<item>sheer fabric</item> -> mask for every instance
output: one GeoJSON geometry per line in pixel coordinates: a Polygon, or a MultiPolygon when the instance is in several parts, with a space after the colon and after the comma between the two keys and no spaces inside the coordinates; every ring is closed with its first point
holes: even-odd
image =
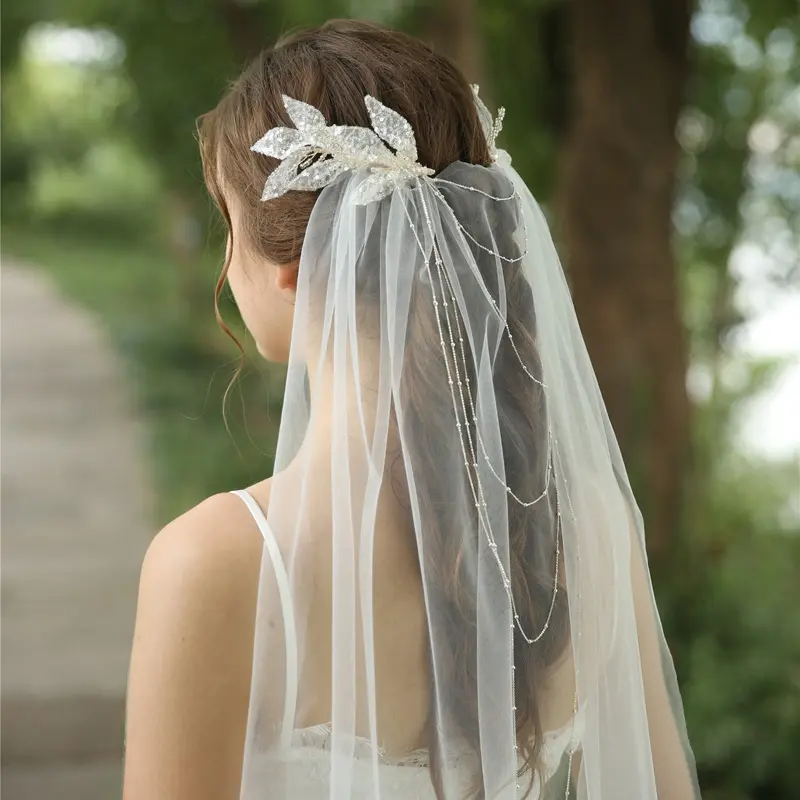
{"type": "Polygon", "coordinates": [[[242,798],[562,798],[637,800],[691,797],[698,790],[671,659],[663,637],[647,570],[642,526],[545,219],[526,187],[503,153],[491,168],[456,162],[434,178],[415,178],[376,202],[360,205],[353,200],[368,171],[346,171],[320,193],[310,220],[300,261],[292,342],[266,527],[275,540],[262,559],[242,798]],[[389,543],[406,549],[416,569],[423,646],[409,685],[424,687],[426,722],[416,742],[400,731],[404,697],[382,685],[393,631],[413,617],[395,603],[382,561],[389,543]],[[525,739],[515,734],[532,713],[539,722],[525,739]],[[289,591],[276,576],[276,549],[289,591]]]}

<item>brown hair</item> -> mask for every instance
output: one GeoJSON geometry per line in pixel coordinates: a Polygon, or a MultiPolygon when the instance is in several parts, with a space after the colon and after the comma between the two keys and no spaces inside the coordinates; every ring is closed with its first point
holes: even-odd
{"type": "MultiPolygon", "coordinates": [[[[370,94],[408,119],[415,131],[420,162],[438,172],[456,161],[488,166],[490,156],[468,83],[453,62],[408,35],[366,22],[332,21],[320,27],[292,34],[261,54],[233,84],[216,108],[202,117],[199,134],[206,183],[226,221],[231,238],[234,233],[221,186],[235,193],[242,209],[242,232],[252,253],[277,264],[288,264],[298,260],[317,193],[290,192],[265,204],[260,201],[261,188],[278,161],[250,151],[249,146],[275,125],[292,125],[282,103],[282,93],[316,106],[330,124],[370,126],[363,95],[370,94]]],[[[442,453],[437,432],[453,426],[446,379],[431,375],[430,365],[443,362],[430,302],[412,307],[404,377],[404,420],[414,441],[414,471],[426,538],[426,567],[436,571],[437,607],[442,608],[450,660],[445,669],[450,707],[431,701],[431,727],[446,722],[435,717],[437,706],[480,756],[477,698],[477,646],[474,626],[476,598],[466,596],[459,578],[463,565],[464,531],[452,528],[464,522],[451,519],[439,479],[442,453]]],[[[542,479],[547,461],[547,428],[544,407],[532,401],[531,388],[508,343],[502,344],[496,362],[495,386],[503,412],[500,416],[506,474],[523,483],[542,479]],[[521,429],[530,447],[515,447],[521,429]]],[[[549,608],[553,577],[552,552],[543,558],[558,531],[546,530],[533,510],[511,504],[508,509],[511,579],[520,617],[528,631],[540,631],[549,608]]],[[[516,633],[515,660],[516,723],[520,754],[533,781],[541,749],[542,731],[537,693],[546,670],[563,649],[567,613],[561,591],[547,635],[532,649],[516,633]]],[[[507,320],[523,359],[530,369],[541,370],[530,325],[534,318],[531,291],[518,264],[505,263],[503,276],[507,289],[507,320]]],[[[432,781],[440,798],[443,794],[441,768],[443,754],[437,752],[437,736],[430,735],[432,781]]],[[[480,250],[472,251],[491,292],[497,292],[497,269],[480,250]]],[[[217,300],[227,274],[227,260],[217,283],[217,300]]],[[[471,543],[477,549],[479,530],[472,520],[471,543]]],[[[504,245],[514,246],[510,223],[504,245]]],[[[548,498],[551,513],[555,495],[548,498]]]]}

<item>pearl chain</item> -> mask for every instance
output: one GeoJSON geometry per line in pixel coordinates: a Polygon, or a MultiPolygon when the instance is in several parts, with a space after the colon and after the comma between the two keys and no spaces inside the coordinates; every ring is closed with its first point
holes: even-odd
{"type": "MultiPolygon", "coordinates": [[[[439,313],[439,302],[427,262],[433,297],[433,303],[442,350],[462,449],[462,453],[480,524],[486,535],[511,605],[513,618],[512,627],[516,627],[528,645],[539,642],[549,628],[557,597],[561,526],[559,500],[556,496],[557,524],[553,592],[546,620],[538,634],[531,636],[524,630],[511,589],[511,582],[498,551],[498,547],[489,522],[487,506],[482,484],[477,468],[476,450],[468,418],[475,424],[476,438],[480,439],[480,433],[474,400],[471,391],[462,333],[459,326],[458,336],[470,411],[469,415],[464,396],[464,385],[459,372],[458,357],[445,287],[449,290],[450,301],[454,308],[453,314],[458,325],[457,300],[451,281],[446,273],[434,235],[433,227],[423,189],[419,186],[422,208],[432,240],[434,260],[436,265],[446,325],[450,341],[452,360],[461,408],[460,415],[453,386],[454,382],[439,313]],[[466,428],[470,459],[467,455],[462,428],[466,428]],[[475,485],[473,479],[470,464],[475,471],[475,485]]],[[[483,455],[493,475],[501,482],[507,494],[522,503],[493,467],[484,446],[483,455]]],[[[548,428],[548,462],[547,479],[549,483],[550,463],[550,441],[552,434],[548,428]]],[[[547,489],[540,497],[524,505],[533,505],[545,496],[547,489]]]]}
{"type": "MultiPolygon", "coordinates": [[[[481,445],[484,458],[491,472],[505,489],[507,494],[524,507],[532,506],[544,498],[548,491],[552,462],[551,444],[552,440],[552,430],[548,426],[548,455],[545,490],[535,500],[526,502],[519,499],[494,468],[483,443],[479,428],[475,405],[470,387],[465,350],[457,315],[456,320],[459,325],[459,339],[461,360],[464,366],[466,389],[472,420],[475,426],[476,437],[481,445]]],[[[530,637],[522,626],[510,586],[510,582],[504,582],[511,604],[514,620],[520,633],[527,644],[534,644],[542,638],[549,627],[554,609],[558,590],[561,524],[561,519],[558,495],[556,496],[557,523],[556,528],[555,565],[552,597],[546,619],[540,632],[535,637],[530,637]]],[[[457,298],[451,282],[439,260],[437,266],[442,293],[446,282],[450,293],[451,301],[456,309],[457,298]]],[[[497,546],[487,520],[486,524],[490,541],[490,546],[504,578],[506,574],[501,560],[497,553],[497,546]]],[[[452,333],[450,337],[456,375],[458,380],[458,367],[452,333]]],[[[467,433],[470,443],[470,449],[473,455],[473,468],[477,469],[471,439],[470,429],[467,425],[467,433]]],[[[449,313],[445,302],[448,330],[450,329],[449,313]]],[[[461,430],[461,425],[457,422],[457,429],[461,430]]],[[[482,491],[482,486],[478,477],[478,484],[482,491]]],[[[462,410],[466,419],[466,409],[462,410]]],[[[485,501],[481,503],[486,510],[485,501]]],[[[459,391],[462,386],[459,379],[459,391]]]]}
{"type": "MultiPolygon", "coordinates": [[[[442,194],[434,185],[432,190],[450,212],[454,222],[461,232],[481,249],[506,262],[513,263],[520,261],[528,254],[528,231],[524,213],[521,207],[521,199],[516,190],[509,197],[497,197],[476,188],[460,184],[436,177],[433,181],[443,183],[480,194],[490,199],[501,202],[516,199],[524,232],[524,246],[520,257],[506,257],[494,250],[478,242],[460,222],[442,194]]],[[[498,318],[503,322],[507,336],[518,361],[525,374],[534,382],[543,388],[547,388],[546,384],[532,374],[523,360],[515,342],[511,331],[496,301],[486,289],[482,287],[485,295],[498,318]]]]}
{"type": "MultiPolygon", "coordinates": [[[[464,235],[468,238],[479,248],[493,255],[503,261],[510,263],[515,263],[521,261],[527,254],[527,234],[526,237],[526,246],[523,250],[522,254],[516,257],[507,257],[488,247],[477,241],[467,229],[461,223],[452,210],[443,194],[434,186],[432,188],[434,193],[450,210],[454,221],[456,225],[464,235]]],[[[516,190],[508,197],[496,197],[475,188],[466,186],[449,181],[440,179],[433,179],[444,183],[481,194],[491,199],[499,201],[508,201],[516,198],[519,206],[520,201],[516,190]]]]}
{"type": "MultiPolygon", "coordinates": [[[[477,513],[479,528],[483,530],[497,565],[511,607],[511,687],[514,764],[518,765],[518,750],[516,730],[516,716],[514,646],[514,628],[518,630],[528,646],[538,642],[549,628],[557,597],[560,559],[560,541],[563,531],[560,496],[556,494],[555,568],[553,593],[545,622],[540,632],[532,637],[527,634],[521,623],[514,599],[509,576],[498,553],[498,547],[489,521],[488,507],[478,469],[476,442],[491,473],[506,490],[506,494],[523,507],[533,506],[547,495],[551,478],[555,473],[553,460],[560,457],[552,430],[548,424],[548,446],[545,488],[533,501],[522,501],[493,466],[481,434],[471,387],[456,293],[444,266],[435,237],[435,232],[422,186],[418,184],[422,210],[431,240],[439,287],[439,296],[436,290],[429,262],[413,221],[403,200],[406,216],[423,258],[431,289],[435,317],[461,448],[469,485],[477,513]],[[452,371],[444,334],[446,326],[452,358],[452,371]],[[459,349],[464,375],[463,382],[459,368],[459,349]],[[469,419],[475,427],[475,441],[472,436],[469,419]],[[457,328],[458,348],[455,341],[454,328],[457,328]],[[449,311],[453,305],[453,320],[449,311]]],[[[576,725],[578,706],[578,669],[573,657],[575,678],[572,727],[569,749],[565,798],[569,797],[573,759],[577,748],[576,725]]],[[[546,390],[546,384],[534,376],[525,364],[513,339],[513,335],[494,298],[484,289],[494,312],[503,322],[508,339],[525,374],[535,383],[546,390]]],[[[522,213],[526,245],[521,258],[507,259],[478,243],[461,224],[450,209],[457,227],[479,247],[507,261],[519,261],[527,252],[527,227],[522,213]]],[[[518,196],[516,192],[508,198],[497,198],[473,187],[452,184],[497,200],[508,200],[518,196]]],[[[565,478],[562,473],[571,519],[576,520],[565,478]]],[[[576,616],[580,622],[580,579],[578,584],[576,616]]],[[[442,194],[434,186],[433,193],[450,208],[442,194]]],[[[580,572],[580,549],[576,553],[578,572],[580,572]]],[[[579,640],[581,632],[578,625],[577,636],[579,640]]]]}
{"type": "Polygon", "coordinates": [[[508,201],[518,196],[516,190],[506,197],[498,197],[475,187],[463,184],[439,177],[432,178],[432,183],[439,183],[449,185],[461,189],[480,194],[490,199],[498,201],[508,201]]]}

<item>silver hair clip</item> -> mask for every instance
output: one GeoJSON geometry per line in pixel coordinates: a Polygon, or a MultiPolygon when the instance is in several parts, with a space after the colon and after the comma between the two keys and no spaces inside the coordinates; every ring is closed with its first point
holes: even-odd
{"type": "MultiPolygon", "coordinates": [[[[322,113],[311,105],[283,95],[284,106],[296,128],[276,127],[270,130],[250,148],[254,151],[278,159],[282,162],[269,176],[261,197],[264,201],[279,197],[291,190],[315,191],[328,185],[341,173],[351,170],[366,169],[370,174],[357,188],[354,202],[360,205],[380,200],[394,189],[416,178],[433,176],[434,171],[418,162],[417,146],[412,126],[405,118],[370,95],[365,95],[365,103],[373,127],[328,125],[322,113]]],[[[494,119],[478,94],[478,86],[473,84],[472,89],[480,122],[488,144],[492,162],[499,158],[495,140],[501,129],[505,111],[502,107],[494,119]]]]}
{"type": "Polygon", "coordinates": [[[284,95],[283,99],[287,112],[297,128],[275,127],[250,148],[254,151],[283,160],[281,165],[268,177],[261,200],[276,198],[291,190],[315,191],[331,183],[340,173],[350,170],[367,169],[371,174],[359,185],[354,201],[360,205],[379,200],[386,196],[396,187],[414,178],[433,175],[433,170],[418,163],[416,141],[412,127],[406,119],[371,96],[365,95],[365,102],[373,127],[327,125],[323,114],[312,106],[284,95]]]}

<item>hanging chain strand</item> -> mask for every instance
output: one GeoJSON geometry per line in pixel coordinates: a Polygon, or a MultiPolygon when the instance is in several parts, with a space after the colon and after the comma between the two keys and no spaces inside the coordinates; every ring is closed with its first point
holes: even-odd
{"type": "MultiPolygon", "coordinates": [[[[509,578],[497,552],[497,545],[487,519],[482,518],[487,506],[480,481],[475,453],[466,412],[462,383],[458,374],[456,350],[447,303],[444,297],[443,267],[435,238],[435,234],[422,187],[419,187],[421,202],[432,244],[434,259],[436,264],[445,317],[451,344],[454,371],[456,372],[463,417],[466,429],[478,491],[476,492],[469,464],[456,400],[453,380],[438,307],[433,278],[431,274],[428,260],[423,249],[423,260],[428,270],[441,349],[445,363],[450,391],[456,417],[460,443],[469,482],[478,516],[479,528],[483,528],[498,566],[514,618],[510,623],[510,658],[512,674],[510,683],[512,708],[511,723],[511,735],[513,746],[513,759],[516,790],[520,788],[518,781],[518,766],[519,760],[516,725],[515,667],[514,652],[514,632],[516,613],[509,578]]],[[[451,302],[455,299],[451,293],[451,302]]]]}
{"type": "MultiPolygon", "coordinates": [[[[527,502],[520,500],[494,468],[483,444],[469,378],[468,366],[459,319],[456,294],[449,277],[443,268],[437,265],[440,281],[447,284],[450,294],[459,331],[460,354],[464,372],[470,417],[475,427],[477,439],[481,447],[484,458],[491,472],[509,495],[523,507],[529,507],[534,505],[546,496],[549,488],[552,465],[552,430],[548,424],[548,447],[545,490],[534,500],[527,502]]],[[[521,623],[510,586],[507,586],[515,622],[520,633],[528,645],[536,643],[544,636],[549,627],[556,603],[559,581],[559,571],[561,520],[558,494],[556,496],[557,525],[556,523],[553,590],[547,616],[539,633],[532,637],[527,634],[521,623]]],[[[492,549],[502,571],[504,570],[495,545],[492,549]]],[[[451,347],[455,347],[451,335],[451,347]]],[[[477,463],[473,463],[473,468],[477,469],[477,463]]],[[[470,449],[474,452],[472,446],[470,438],[470,449]]],[[[470,435],[469,425],[466,434],[470,435]]],[[[459,380],[459,390],[462,385],[459,380]]],[[[464,409],[465,417],[468,412],[464,409]]]]}
{"type": "MultiPolygon", "coordinates": [[[[444,317],[450,342],[450,350],[452,355],[453,371],[451,370],[439,314],[439,302],[434,292],[433,304],[440,336],[440,344],[447,369],[447,374],[465,466],[468,474],[480,525],[486,534],[490,549],[500,572],[503,584],[511,605],[514,621],[526,643],[533,644],[539,641],[548,629],[555,605],[558,587],[559,543],[560,532],[558,524],[556,531],[556,544],[554,589],[547,617],[541,630],[534,636],[529,635],[522,624],[514,598],[509,575],[498,552],[498,547],[490,523],[487,503],[478,471],[475,445],[472,437],[470,421],[479,432],[477,415],[471,392],[465,353],[463,347],[463,333],[459,331],[463,368],[470,404],[471,415],[467,410],[464,392],[464,382],[459,371],[458,358],[449,308],[453,306],[453,314],[457,317],[457,300],[452,285],[446,277],[444,267],[435,238],[435,233],[422,186],[419,191],[427,228],[432,240],[433,255],[437,270],[444,317]],[[460,415],[455,395],[453,372],[459,397],[461,409],[460,415]],[[464,443],[464,430],[469,448],[470,461],[467,456],[467,449],[464,443]],[[473,481],[470,463],[475,474],[475,486],[473,481]],[[446,286],[449,291],[450,303],[447,302],[446,286]]],[[[434,285],[432,276],[430,276],[432,290],[434,285]]],[[[504,483],[507,493],[511,489],[504,483]]],[[[558,497],[556,501],[558,515],[558,497]]]]}
{"type": "MultiPolygon", "coordinates": [[[[552,429],[548,423],[548,446],[544,490],[533,500],[523,501],[511,488],[493,465],[480,431],[476,405],[471,386],[458,298],[439,251],[434,227],[421,181],[417,186],[436,271],[435,281],[428,256],[404,200],[404,210],[421,255],[430,285],[440,347],[442,353],[461,451],[470,490],[477,513],[479,530],[483,531],[497,566],[509,601],[511,613],[511,666],[512,736],[515,764],[519,763],[516,727],[516,699],[514,651],[514,629],[518,630],[527,645],[539,642],[549,628],[557,599],[560,564],[560,544],[563,533],[563,524],[560,493],[556,489],[555,569],[552,594],[547,615],[542,628],[536,636],[528,635],[521,622],[514,598],[509,575],[498,552],[498,546],[492,528],[478,462],[478,450],[490,472],[506,491],[506,495],[523,507],[531,507],[547,496],[551,481],[556,479],[555,461],[561,459],[552,429]],[[444,330],[449,340],[449,354],[444,330]],[[474,440],[471,432],[473,424],[475,429],[474,440]]],[[[573,655],[575,686],[573,699],[572,727],[568,752],[565,800],[569,800],[574,756],[577,749],[578,671],[576,659],[573,655]]],[[[493,310],[503,322],[506,335],[525,374],[544,390],[547,385],[531,373],[518,350],[506,319],[491,294],[486,293],[493,310]]],[[[581,593],[578,579],[576,614],[578,622],[576,634],[579,644],[580,636],[581,593]]],[[[563,472],[561,476],[572,521],[577,522],[563,472]]],[[[576,541],[577,568],[580,572],[580,551],[576,541]]],[[[460,223],[455,221],[460,230],[481,247],[466,231],[460,223]]],[[[434,196],[446,202],[440,192],[433,187],[434,196]]],[[[523,216],[526,240],[527,253],[527,230],[523,216]]],[[[515,788],[521,789],[518,780],[515,788]]],[[[474,190],[489,197],[487,193],[474,190]]],[[[491,198],[498,200],[511,198],[491,198]]]]}
{"type": "MultiPolygon", "coordinates": [[[[475,188],[440,179],[434,180],[472,191],[485,196],[490,199],[500,202],[516,199],[522,223],[524,244],[521,255],[517,257],[506,257],[494,250],[483,245],[476,240],[459,220],[442,193],[432,184],[432,191],[450,213],[452,220],[459,230],[479,248],[493,255],[500,260],[512,263],[522,260],[528,253],[528,235],[527,224],[521,204],[521,199],[516,191],[509,197],[496,197],[475,188]]],[[[485,295],[497,317],[503,324],[507,336],[518,361],[525,374],[535,383],[544,389],[548,388],[546,384],[532,374],[522,358],[506,319],[497,302],[486,289],[482,286],[485,295]]]]}

